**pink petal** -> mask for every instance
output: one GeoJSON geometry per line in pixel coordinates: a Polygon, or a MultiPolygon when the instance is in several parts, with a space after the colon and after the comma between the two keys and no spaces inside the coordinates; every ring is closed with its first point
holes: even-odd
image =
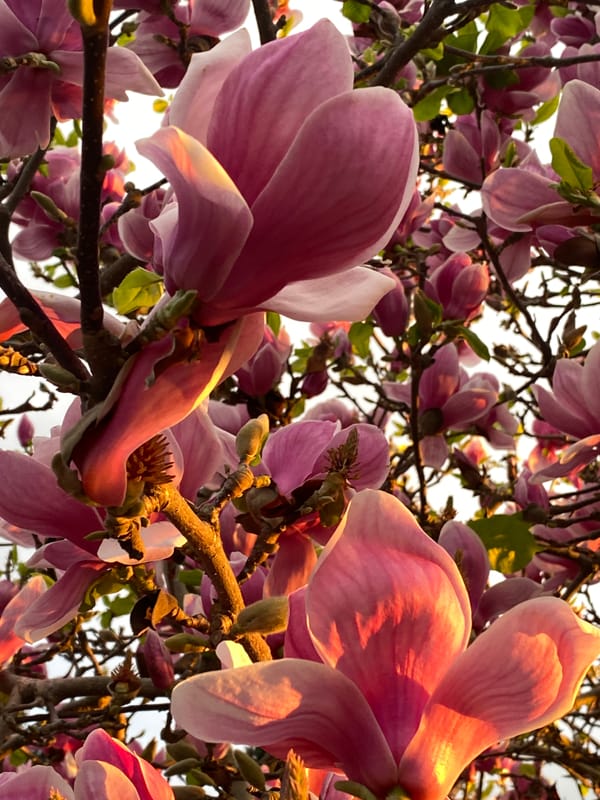
{"type": "Polygon", "coordinates": [[[532,227],[529,223],[518,221],[525,215],[545,205],[555,203],[559,198],[555,190],[551,188],[549,179],[533,172],[518,168],[499,169],[486,179],[482,188],[482,202],[485,213],[497,224],[510,231],[530,231],[532,227]]]}
{"type": "Polygon", "coordinates": [[[193,32],[218,37],[244,24],[250,8],[250,0],[204,0],[191,4],[191,12],[190,27],[193,32]]]}
{"type": "Polygon", "coordinates": [[[59,629],[65,624],[74,618],[88,590],[108,567],[103,562],[99,561],[80,562],[68,568],[64,575],[39,598],[30,604],[18,621],[15,626],[16,633],[28,642],[36,642],[59,629]]]}
{"type": "Polygon", "coordinates": [[[150,138],[136,142],[139,152],[151,160],[169,180],[177,198],[177,219],[173,220],[172,213],[161,214],[150,224],[162,243],[162,266],[165,272],[167,290],[172,293],[177,289],[198,289],[201,300],[210,300],[222,286],[245,242],[252,225],[252,216],[245,201],[232,181],[205,147],[179,129],[170,127],[160,129],[150,138]]]}
{"type": "Polygon", "coordinates": [[[290,282],[339,273],[372,257],[389,239],[410,201],[415,181],[417,164],[416,130],[412,114],[395,93],[383,88],[370,88],[336,96],[319,106],[306,121],[281,164],[252,207],[255,222],[245,247],[226,283],[227,294],[218,305],[242,308],[260,305],[290,282]],[[259,269],[260,281],[255,279],[259,269]]]}
{"type": "MultiPolygon", "coordinates": [[[[236,65],[251,52],[251,42],[247,30],[240,30],[207,52],[194,54],[184,77],[166,114],[167,124],[178,127],[204,145],[207,141],[207,133],[215,102],[225,80],[236,65]]],[[[194,7],[203,7],[203,3],[196,3],[194,7]]]]}
{"type": "Polygon", "coordinates": [[[144,558],[136,560],[131,558],[115,539],[104,539],[98,550],[98,558],[106,562],[117,562],[121,564],[129,564],[150,563],[168,558],[172,555],[175,548],[183,546],[186,542],[185,538],[172,523],[166,521],[154,522],[140,532],[144,545],[144,558]]]}
{"type": "Polygon", "coordinates": [[[50,132],[52,72],[44,69],[28,69],[22,68],[11,74],[7,83],[0,91],[0,106],[2,110],[0,125],[0,158],[13,158],[34,153],[39,146],[44,148],[49,142],[50,132]],[[27,107],[27,125],[23,125],[22,115],[24,103],[27,107]]]}
{"type": "Polygon", "coordinates": [[[354,267],[345,271],[342,279],[338,274],[292,282],[263,303],[265,309],[275,311],[292,319],[321,322],[332,320],[363,321],[377,304],[381,298],[394,288],[394,281],[379,271],[363,267],[354,267]]]}
{"type": "Polygon", "coordinates": [[[355,432],[357,436],[357,450],[355,460],[349,469],[347,478],[352,488],[358,491],[365,488],[379,488],[387,478],[389,469],[389,447],[387,439],[384,433],[374,425],[363,423],[356,423],[336,433],[326,447],[326,451],[321,454],[315,464],[314,469],[314,474],[325,473],[331,469],[331,462],[329,451],[337,449],[346,444],[351,432],[355,432]]]}
{"type": "Polygon", "coordinates": [[[382,794],[394,785],[396,777],[396,765],[388,746],[369,708],[357,687],[343,675],[322,664],[294,659],[284,659],[276,662],[263,662],[244,667],[194,676],[175,687],[172,696],[172,713],[178,725],[203,741],[236,741],[264,747],[277,757],[285,758],[290,747],[294,748],[310,767],[342,770],[355,779],[363,782],[375,792],[380,789],[382,794]]]}
{"type": "MultiPolygon", "coordinates": [[[[151,73],[136,54],[128,48],[115,46],[108,49],[107,55],[105,97],[123,101],[128,101],[127,91],[133,91],[144,94],[162,96],[163,92],[151,73]]],[[[69,51],[56,51],[51,55],[61,68],[61,81],[78,86],[83,86],[83,58],[81,52],[69,51]]]]}
{"type": "Polygon", "coordinates": [[[336,423],[318,420],[307,420],[281,428],[270,435],[263,449],[263,461],[274,481],[280,494],[285,495],[301,485],[306,479],[313,475],[315,462],[324,448],[328,446],[337,428],[336,423]],[[294,453],[294,458],[290,460],[290,453],[294,453]]]}
{"type": "Polygon", "coordinates": [[[93,798],[99,800],[140,800],[140,796],[131,782],[118,768],[101,761],[86,761],[79,767],[74,786],[76,797],[87,798],[93,798]]]}
{"type": "Polygon", "coordinates": [[[310,538],[304,535],[295,533],[291,530],[280,537],[278,550],[265,582],[263,591],[264,595],[270,597],[287,595],[306,584],[317,561],[315,548],[310,538]]]}
{"type": "MultiPolygon", "coordinates": [[[[122,774],[128,778],[136,789],[140,800],[173,800],[173,792],[158,770],[118,741],[109,736],[103,729],[98,728],[87,737],[83,746],[77,753],[76,757],[81,770],[90,761],[100,761],[117,768],[122,774]]],[[[115,800],[118,795],[113,794],[106,800],[115,800]]]]}
{"type": "Polygon", "coordinates": [[[444,427],[448,429],[472,422],[483,416],[497,401],[498,393],[484,388],[466,389],[461,390],[447,400],[442,409],[444,427]]]}
{"type": "Polygon", "coordinates": [[[306,32],[277,40],[252,52],[230,74],[217,98],[208,134],[208,147],[235,182],[250,206],[264,188],[289,149],[303,123],[316,108],[329,99],[352,89],[353,71],[350,53],[345,39],[329,21],[322,20],[306,32]],[[239,145],[243,135],[243,148],[239,145]]]}
{"type": "Polygon", "coordinates": [[[464,767],[483,750],[499,741],[544,726],[566,714],[571,708],[586,672],[600,652],[600,630],[578,619],[568,605],[559,599],[544,597],[521,603],[495,622],[457,659],[441,681],[427,706],[418,732],[410,744],[400,764],[400,784],[410,795],[412,800],[438,800],[448,792],[464,767]]]}
{"type": "Polygon", "coordinates": [[[291,593],[288,598],[289,610],[288,626],[285,634],[284,647],[284,657],[289,658],[298,658],[323,663],[315,647],[308,626],[305,601],[307,587],[304,586],[291,593]]]}
{"type": "Polygon", "coordinates": [[[0,775],[0,793],[3,800],[23,800],[27,798],[31,800],[47,800],[52,796],[52,792],[59,792],[59,796],[65,800],[76,800],[70,785],[52,768],[48,766],[35,765],[21,773],[6,773],[0,775]]]}
{"type": "Polygon", "coordinates": [[[25,638],[18,635],[15,629],[16,625],[26,609],[45,593],[47,586],[42,576],[34,576],[9,602],[4,609],[0,617],[0,666],[4,666],[21,647],[25,643],[25,638]]]}
{"type": "Polygon", "coordinates": [[[306,603],[309,626],[316,648],[325,662],[348,676],[358,687],[373,711],[396,759],[400,758],[418,727],[422,711],[431,693],[454,659],[465,648],[470,632],[470,604],[463,580],[450,556],[424,533],[408,510],[393,495],[365,489],[352,499],[346,515],[321,556],[308,586],[306,603]]]}
{"type": "Polygon", "coordinates": [[[84,540],[85,535],[102,527],[96,512],[75,499],[59,488],[54,474],[50,469],[29,456],[21,453],[0,450],[0,473],[4,477],[0,483],[0,516],[10,523],[29,531],[33,531],[44,537],[67,538],[84,549],[95,552],[98,546],[84,540]],[[34,502],[34,497],[44,497],[44,503],[34,502]]]}
{"type": "Polygon", "coordinates": [[[593,174],[596,181],[600,176],[600,155],[598,151],[598,144],[595,132],[600,121],[600,90],[594,86],[579,80],[571,80],[563,89],[556,120],[554,135],[566,141],[573,149],[578,157],[586,164],[592,167],[593,174]],[[578,125],[575,121],[584,114],[586,121],[586,125],[578,125]]]}
{"type": "Polygon", "coordinates": [[[245,318],[223,330],[217,341],[203,343],[199,360],[178,361],[166,367],[149,387],[146,382],[158,362],[169,353],[172,344],[169,336],[152,344],[137,355],[121,387],[114,409],[95,427],[85,432],[77,444],[74,456],[79,467],[86,494],[100,505],[117,506],[122,504],[126,490],[126,460],[134,450],[149,439],[182,419],[194,410],[225,376],[239,367],[260,344],[263,328],[262,315],[245,318]]]}

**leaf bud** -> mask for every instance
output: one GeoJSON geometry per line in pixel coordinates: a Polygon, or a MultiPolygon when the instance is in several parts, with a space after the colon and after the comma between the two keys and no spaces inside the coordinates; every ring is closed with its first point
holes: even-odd
{"type": "Polygon", "coordinates": [[[265,442],[269,434],[269,419],[266,414],[262,414],[255,418],[250,420],[241,428],[236,437],[236,450],[241,462],[247,463],[251,463],[258,457],[265,442]]]}
{"type": "Polygon", "coordinates": [[[260,791],[264,791],[266,787],[265,776],[259,765],[249,754],[242,750],[235,750],[233,754],[240,773],[245,780],[252,786],[260,791]]]}
{"type": "Polygon", "coordinates": [[[283,631],[287,628],[289,612],[288,600],[287,596],[276,596],[262,599],[244,608],[239,614],[230,632],[235,635],[250,633],[270,634],[283,631]]]}

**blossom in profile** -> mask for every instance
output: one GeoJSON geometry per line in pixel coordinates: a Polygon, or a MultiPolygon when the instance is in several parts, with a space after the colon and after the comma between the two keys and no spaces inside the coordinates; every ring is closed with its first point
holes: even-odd
{"type": "Polygon", "coordinates": [[[346,516],[325,549],[289,624],[284,659],[197,675],[179,684],[172,693],[172,710],[176,723],[204,741],[234,740],[263,747],[283,759],[291,746],[309,767],[343,772],[381,798],[400,787],[412,800],[443,800],[464,768],[483,750],[503,740],[548,724],[569,711],[588,668],[600,652],[600,631],[577,617],[566,603],[550,596],[526,601],[507,612],[469,646],[471,617],[469,598],[459,571],[450,556],[421,530],[412,515],[392,495],[366,490],[352,499],[346,516]]]}

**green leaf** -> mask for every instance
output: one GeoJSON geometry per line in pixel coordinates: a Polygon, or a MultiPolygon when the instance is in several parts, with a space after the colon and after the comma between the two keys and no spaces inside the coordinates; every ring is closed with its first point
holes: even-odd
{"type": "Polygon", "coordinates": [[[593,189],[593,179],[592,168],[581,161],[569,145],[563,140],[557,137],[553,137],[550,141],[550,148],[552,156],[552,167],[562,180],[570,186],[581,190],[585,192],[589,190],[593,189]]]}
{"type": "Polygon", "coordinates": [[[361,358],[367,358],[370,351],[370,342],[374,329],[374,324],[369,322],[356,322],[351,325],[348,336],[353,348],[361,358]]]}
{"type": "Polygon", "coordinates": [[[63,274],[53,280],[53,285],[59,288],[66,288],[71,287],[75,285],[74,281],[71,275],[67,274],[63,274]]]}
{"type": "Polygon", "coordinates": [[[486,27],[488,34],[481,50],[482,54],[493,52],[527,28],[532,18],[534,11],[533,5],[529,5],[518,8],[509,8],[498,3],[492,5],[486,21],[486,27]]]}
{"type": "Polygon", "coordinates": [[[451,37],[452,41],[447,40],[456,48],[471,52],[475,52],[479,33],[477,25],[474,21],[471,21],[461,28],[451,37]]]}
{"type": "Polygon", "coordinates": [[[444,47],[443,42],[439,42],[435,48],[427,48],[422,50],[421,54],[427,58],[436,61],[440,61],[444,56],[444,47]]]}
{"type": "Polygon", "coordinates": [[[281,328],[281,318],[279,314],[275,312],[268,311],[266,315],[266,322],[276,336],[277,336],[281,328]]]}
{"type": "Polygon", "coordinates": [[[157,303],[163,292],[162,277],[141,267],[138,267],[128,274],[118,287],[112,292],[112,301],[118,313],[123,314],[129,314],[141,308],[151,308],[157,303]]]}
{"type": "Polygon", "coordinates": [[[485,361],[490,361],[490,353],[488,348],[484,342],[471,329],[464,326],[460,326],[458,336],[466,341],[475,354],[485,361]]]}
{"type": "Polygon", "coordinates": [[[534,118],[530,124],[533,125],[541,124],[551,118],[554,114],[558,106],[559,100],[559,95],[557,94],[554,98],[542,104],[538,109],[534,118]]]}
{"type": "Polygon", "coordinates": [[[432,91],[413,106],[413,113],[414,117],[417,122],[429,121],[435,117],[440,113],[440,108],[442,100],[452,91],[452,87],[448,86],[440,86],[432,91]]]}
{"type": "Polygon", "coordinates": [[[342,8],[342,13],[344,17],[357,24],[365,23],[369,21],[371,12],[370,6],[361,2],[358,0],[344,0],[342,8]]]}
{"type": "Polygon", "coordinates": [[[475,100],[471,91],[467,88],[463,88],[450,94],[447,99],[448,105],[452,112],[457,115],[465,115],[470,113],[475,107],[475,100]]]}
{"type": "Polygon", "coordinates": [[[487,549],[491,568],[505,574],[510,574],[524,568],[536,553],[543,549],[535,540],[529,529],[531,524],[523,519],[521,512],[511,515],[496,515],[489,518],[471,521],[469,525],[478,535],[487,549]]]}

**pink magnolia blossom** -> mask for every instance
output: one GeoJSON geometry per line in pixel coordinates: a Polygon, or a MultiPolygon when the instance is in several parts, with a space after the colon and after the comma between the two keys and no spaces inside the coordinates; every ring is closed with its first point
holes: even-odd
{"type": "MultiPolygon", "coordinates": [[[[81,114],[83,71],[82,39],[79,24],[71,15],[67,4],[61,0],[0,0],[0,50],[4,57],[18,58],[33,53],[43,55],[50,65],[39,67],[20,65],[13,71],[0,76],[0,104],[2,111],[0,122],[0,157],[7,158],[27,155],[48,144],[50,136],[50,122],[52,114],[60,120],[78,118],[81,114]],[[23,107],[27,107],[27,124],[23,124],[23,107]]],[[[121,47],[109,47],[107,59],[106,97],[127,101],[126,89],[153,95],[162,93],[157,83],[135,54],[121,47]]]]}
{"type": "Polygon", "coordinates": [[[22,800],[25,796],[31,800],[47,800],[55,797],[59,800],[117,800],[174,800],[173,790],[156,769],[121,743],[111,737],[102,729],[98,728],[88,735],[83,746],[76,752],[77,773],[73,787],[51,767],[37,765],[21,772],[0,774],[0,794],[4,800],[22,800]]]}
{"type": "Polygon", "coordinates": [[[466,253],[459,252],[452,255],[441,264],[430,271],[424,290],[427,295],[442,306],[444,319],[469,320],[478,314],[489,287],[489,272],[486,264],[474,263],[466,253]]]}
{"type": "Polygon", "coordinates": [[[20,636],[15,629],[16,624],[31,604],[44,595],[47,587],[42,576],[35,576],[21,589],[10,600],[0,615],[0,667],[7,663],[26,641],[24,637],[20,636]]]}
{"type": "MultiPolygon", "coordinates": [[[[177,87],[184,75],[192,54],[207,50],[216,44],[219,37],[241,26],[247,18],[251,0],[189,0],[185,3],[172,3],[170,16],[165,15],[161,2],[153,1],[144,3],[137,3],[136,7],[144,9],[136,19],[137,25],[135,39],[131,47],[162,86],[170,88],[177,87]],[[182,27],[185,26],[185,38],[182,39],[182,27]]],[[[114,8],[129,8],[132,3],[120,1],[114,4],[114,8]]]]}
{"type": "Polygon", "coordinates": [[[466,765],[483,750],[497,742],[550,723],[569,710],[589,666],[600,651],[600,631],[577,617],[567,604],[555,598],[538,598],[518,605],[493,624],[467,648],[471,631],[470,605],[464,584],[453,559],[424,533],[404,506],[390,495],[365,490],[353,499],[345,518],[324,551],[305,592],[305,619],[292,616],[288,633],[293,643],[284,659],[198,675],[176,686],[172,695],[172,712],[178,724],[205,741],[236,740],[263,747],[282,758],[292,746],[311,768],[339,771],[368,787],[377,797],[384,797],[399,786],[414,800],[443,800],[466,765]]]}
{"type": "Polygon", "coordinates": [[[264,395],[278,383],[284,371],[287,360],[293,350],[287,330],[282,327],[276,335],[269,325],[265,325],[262,344],[257,351],[236,374],[240,390],[251,397],[256,397],[264,395]]]}
{"type": "MultiPolygon", "coordinates": [[[[306,320],[363,318],[391,285],[386,277],[357,265],[374,255],[389,238],[404,213],[413,192],[417,168],[416,130],[410,111],[393,91],[375,88],[352,92],[353,68],[344,37],[325,19],[308,31],[276,41],[253,52],[240,33],[207,53],[196,55],[170,109],[167,126],[137,146],[169,178],[174,195],[151,225],[156,237],[153,266],[164,274],[166,290],[197,289],[202,303],[195,317],[202,324],[216,325],[236,318],[252,309],[265,308],[306,320]],[[244,131],[244,148],[240,148],[240,131],[244,131]],[[211,74],[211,89],[202,77],[211,74]]],[[[127,246],[127,214],[120,222],[121,235],[127,246]]]]}

